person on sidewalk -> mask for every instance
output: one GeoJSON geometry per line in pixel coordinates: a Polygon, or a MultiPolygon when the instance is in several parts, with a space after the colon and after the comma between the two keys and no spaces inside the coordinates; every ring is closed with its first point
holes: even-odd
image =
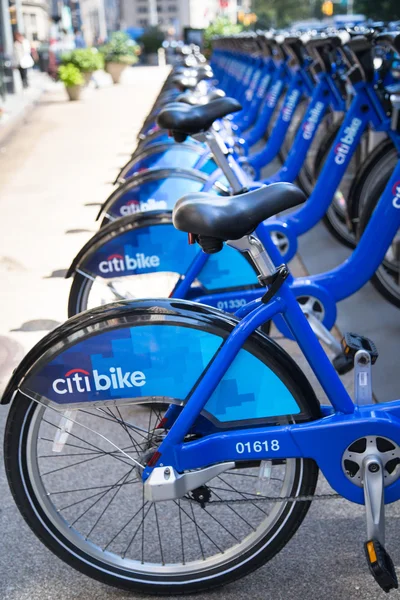
{"type": "Polygon", "coordinates": [[[34,62],[31,53],[31,49],[29,41],[20,33],[17,30],[14,34],[14,63],[17,69],[19,70],[22,82],[24,88],[27,88],[29,84],[28,81],[28,69],[34,66],[34,62]]]}
{"type": "Polygon", "coordinates": [[[74,36],[75,48],[79,49],[87,47],[86,43],[81,31],[75,27],[74,32],[74,36]]]}

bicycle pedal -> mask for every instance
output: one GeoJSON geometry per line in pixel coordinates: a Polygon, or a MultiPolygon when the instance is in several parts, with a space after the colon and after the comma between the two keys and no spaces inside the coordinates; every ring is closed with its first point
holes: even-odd
{"type": "Polygon", "coordinates": [[[353,333],[346,333],[341,341],[341,345],[343,349],[343,352],[337,355],[332,362],[337,372],[342,375],[352,370],[354,366],[354,360],[356,353],[360,350],[365,350],[370,355],[371,361],[371,365],[375,364],[378,357],[378,351],[373,341],[366,337],[353,333]]]}
{"type": "Polygon", "coordinates": [[[363,350],[367,352],[370,356],[372,365],[375,364],[378,357],[378,352],[376,347],[373,341],[368,338],[355,333],[348,332],[344,336],[341,343],[342,344],[343,352],[346,357],[350,357],[353,362],[356,354],[359,350],[363,350]]]}
{"type": "Polygon", "coordinates": [[[373,539],[366,542],[364,545],[365,552],[370,572],[380,587],[387,593],[394,589],[398,589],[398,582],[397,577],[392,559],[383,546],[378,540],[373,539]]]}
{"type": "Polygon", "coordinates": [[[337,355],[332,361],[333,365],[335,369],[339,375],[343,375],[350,371],[354,368],[354,361],[352,357],[347,355],[344,352],[337,355]]]}

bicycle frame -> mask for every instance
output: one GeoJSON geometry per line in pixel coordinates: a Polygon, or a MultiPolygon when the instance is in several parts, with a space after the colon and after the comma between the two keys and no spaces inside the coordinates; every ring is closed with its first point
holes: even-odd
{"type": "MultiPolygon", "coordinates": [[[[332,148],[312,194],[304,206],[299,210],[279,219],[270,219],[259,226],[257,233],[268,253],[276,266],[294,257],[297,250],[297,236],[303,234],[317,224],[328,208],[334,193],[347,168],[362,135],[370,122],[378,129],[382,129],[387,120],[373,90],[369,84],[360,84],[336,139],[341,141],[332,148]],[[287,252],[283,254],[278,250],[271,236],[278,232],[287,238],[289,245],[287,252]]],[[[383,259],[399,224],[399,212],[392,206],[393,188],[400,179],[399,165],[395,170],[387,186],[377,209],[359,245],[347,262],[329,273],[307,278],[307,282],[325,287],[331,299],[330,305],[352,294],[369,280],[383,259]],[[378,246],[376,237],[373,232],[380,231],[378,246]],[[373,243],[375,252],[370,252],[373,243]],[[371,255],[376,259],[371,262],[371,255]]],[[[222,294],[203,297],[198,296],[196,300],[224,309],[222,294]]],[[[191,267],[191,273],[198,275],[206,260],[202,256],[191,267]]],[[[240,292],[240,297],[249,301],[257,297],[257,290],[245,290],[240,292]]],[[[305,294],[307,286],[306,280],[299,278],[296,282],[297,289],[305,294]]],[[[183,297],[178,287],[174,292],[175,297],[183,297]]],[[[336,311],[329,320],[334,323],[336,311]]],[[[399,145],[398,136],[392,136],[399,145]]],[[[189,283],[185,278],[185,289],[189,283]]],[[[326,292],[323,299],[328,300],[326,292]]],[[[226,296],[225,301],[233,299],[226,296]]]]}
{"type": "MultiPolygon", "coordinates": [[[[364,504],[364,491],[349,481],[342,468],[342,457],[346,448],[358,438],[371,434],[386,437],[400,444],[400,400],[382,405],[355,406],[311,329],[288,284],[284,283],[271,302],[249,310],[223,343],[194,389],[183,408],[172,423],[163,423],[168,432],[157,452],[157,463],[145,469],[143,479],[147,479],[155,466],[171,466],[179,472],[206,467],[221,462],[273,460],[284,458],[311,458],[315,460],[332,487],[346,499],[360,504],[364,504]],[[183,439],[196,421],[207,402],[248,337],[262,324],[278,315],[282,316],[295,338],[332,405],[323,409],[321,419],[309,423],[276,425],[230,430],[214,433],[196,441],[182,443],[183,439]]],[[[385,489],[385,503],[400,499],[400,480],[393,484],[385,489]]]]}
{"type": "MultiPolygon", "coordinates": [[[[313,226],[323,215],[363,133],[370,122],[378,129],[386,128],[388,120],[371,85],[363,83],[357,85],[357,91],[337,137],[338,144],[331,150],[322,174],[311,197],[302,209],[282,218],[269,220],[258,227],[257,234],[276,266],[294,255],[297,247],[297,234],[313,226]],[[283,257],[270,237],[280,232],[289,241],[289,248],[283,257]]],[[[327,329],[331,329],[337,318],[336,302],[354,293],[368,281],[382,261],[399,225],[399,211],[392,206],[393,189],[400,180],[400,172],[397,167],[390,181],[358,248],[346,263],[327,273],[305,278],[288,279],[297,297],[314,297],[320,302],[324,310],[323,326],[327,329]],[[376,230],[380,232],[379,238],[375,234],[376,230]],[[371,263],[371,256],[375,257],[371,263]]],[[[235,311],[260,298],[261,292],[255,277],[234,287],[234,272],[228,289],[214,289],[207,293],[193,285],[205,267],[210,257],[199,250],[173,290],[171,297],[188,299],[231,312],[235,311]]],[[[308,123],[319,100],[327,92],[326,99],[335,97],[328,78],[322,76],[317,87],[318,91],[309,107],[303,123],[308,123]]],[[[295,171],[296,155],[301,157],[297,144],[285,164],[295,171]]],[[[293,337],[282,319],[277,318],[275,322],[281,332],[288,337],[293,337]]],[[[229,157],[238,179],[244,176],[233,157],[229,157]]],[[[296,137],[301,138],[304,134],[302,128],[296,137]]],[[[244,307],[237,315],[243,316],[244,307]]],[[[227,264],[227,270],[233,269],[227,264]]],[[[305,145],[310,140],[303,140],[305,145]]],[[[183,253],[186,247],[182,244],[183,253]]]]}
{"type": "MultiPolygon", "coordinates": [[[[336,303],[353,294],[367,283],[382,262],[389,246],[400,226],[400,161],[390,179],[359,243],[349,258],[343,264],[328,272],[316,275],[297,278],[289,276],[288,281],[296,297],[313,296],[321,302],[325,310],[324,325],[329,329],[335,324],[337,312],[336,303]]],[[[242,318],[249,309],[246,303],[258,301],[262,293],[259,289],[243,289],[205,295],[199,295],[190,290],[191,285],[200,273],[208,258],[203,252],[199,252],[184,277],[179,282],[172,295],[177,298],[186,298],[225,310],[231,310],[243,305],[236,314],[242,318]]],[[[282,262],[278,255],[275,260],[271,253],[277,253],[276,248],[262,223],[256,230],[257,234],[276,266],[282,262]]],[[[290,330],[279,319],[274,322],[285,336],[292,337],[290,330]]]]}
{"type": "MultiPolygon", "coordinates": [[[[311,95],[314,87],[308,73],[303,70],[298,70],[290,79],[282,108],[277,119],[272,132],[265,147],[259,152],[248,157],[248,161],[251,167],[255,170],[257,180],[259,177],[259,171],[276,157],[282,145],[282,142],[286,136],[288,130],[294,113],[304,95],[311,95]]],[[[272,100],[276,97],[272,95],[272,100]]],[[[269,105],[267,99],[267,107],[269,105]]]]}
{"type": "MultiPolygon", "coordinates": [[[[313,193],[304,207],[282,218],[271,219],[258,227],[257,234],[276,266],[293,257],[297,249],[297,237],[315,225],[323,216],[346,170],[363,133],[370,123],[377,130],[389,131],[389,121],[372,84],[361,82],[355,86],[354,97],[336,139],[337,143],[330,153],[313,193]],[[271,238],[277,234],[283,235],[288,243],[288,250],[282,255],[271,238]]],[[[362,240],[353,254],[344,264],[327,273],[311,277],[294,279],[290,277],[289,281],[296,296],[312,296],[319,300],[324,310],[323,326],[329,329],[335,324],[337,313],[336,302],[354,293],[368,281],[382,261],[399,225],[399,211],[392,205],[393,189],[400,180],[400,171],[397,167],[386,189],[362,240]],[[379,237],[374,236],[376,231],[380,232],[379,237]]],[[[199,251],[186,271],[181,276],[170,297],[189,299],[232,312],[258,299],[261,293],[260,288],[251,283],[234,288],[214,290],[206,294],[192,285],[205,267],[209,256],[199,251]]],[[[300,166],[310,141],[305,133],[310,122],[316,127],[330,102],[337,105],[341,103],[340,95],[330,75],[321,73],[294,145],[283,168],[270,181],[282,179],[290,180],[290,174],[294,177],[300,166]],[[314,113],[319,106],[320,112],[314,113]]],[[[291,333],[282,320],[277,318],[276,325],[285,336],[292,337],[291,333]]],[[[238,179],[246,177],[232,157],[228,157],[238,179]]],[[[392,133],[393,141],[400,147],[398,136],[392,133]]],[[[238,314],[242,316],[246,309],[242,308],[238,314]]]]}
{"type": "Polygon", "coordinates": [[[331,149],[311,195],[304,206],[286,217],[272,219],[265,223],[265,229],[270,233],[279,231],[288,238],[288,251],[282,255],[276,248],[268,247],[274,261],[287,262],[293,258],[297,251],[297,238],[312,228],[323,218],[348,167],[363,134],[366,130],[370,123],[375,130],[390,132],[390,125],[383,108],[379,102],[372,85],[367,83],[362,83],[357,85],[356,93],[336,138],[336,144],[331,149]]]}
{"type": "Polygon", "coordinates": [[[278,182],[293,182],[298,176],[318,129],[330,106],[335,111],[339,111],[343,109],[343,101],[337,88],[332,80],[331,76],[325,73],[321,73],[318,78],[317,86],[315,86],[309,103],[307,109],[288,155],[282,167],[273,175],[263,181],[267,184],[278,182]]]}
{"type": "Polygon", "coordinates": [[[276,71],[276,67],[272,59],[270,58],[262,61],[262,66],[256,69],[248,89],[245,95],[247,103],[243,108],[244,115],[241,119],[233,117],[233,122],[242,130],[249,129],[255,124],[261,113],[260,108],[265,97],[266,91],[270,83],[272,74],[276,71]]]}
{"type": "Polygon", "coordinates": [[[261,106],[257,121],[254,127],[243,133],[243,137],[248,146],[252,146],[262,139],[265,134],[279,99],[289,79],[289,75],[284,63],[277,68],[272,61],[270,69],[269,79],[263,82],[265,87],[260,87],[257,94],[263,92],[264,100],[261,106]]]}

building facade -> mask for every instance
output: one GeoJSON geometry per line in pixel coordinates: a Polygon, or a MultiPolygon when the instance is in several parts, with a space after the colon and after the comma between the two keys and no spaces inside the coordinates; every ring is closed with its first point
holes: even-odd
{"type": "Polygon", "coordinates": [[[183,29],[186,27],[202,29],[207,27],[217,16],[224,15],[236,22],[238,6],[237,0],[120,0],[122,28],[146,28],[155,24],[171,35],[181,38],[183,29]]]}
{"type": "Polygon", "coordinates": [[[48,39],[50,26],[49,9],[49,3],[45,0],[22,0],[21,6],[23,22],[23,32],[25,36],[31,43],[42,42],[48,39]]]}
{"type": "Polygon", "coordinates": [[[80,0],[80,11],[82,24],[82,28],[86,43],[90,46],[96,43],[105,41],[107,37],[107,32],[106,9],[105,0],[80,0]]]}
{"type": "MultiPolygon", "coordinates": [[[[0,0],[0,99],[5,99],[6,94],[13,94],[16,90],[15,72],[13,68],[13,35],[16,30],[26,35],[24,11],[22,0],[0,0]]],[[[45,15],[44,22],[48,21],[47,12],[47,3],[45,3],[45,15]]],[[[42,5],[41,1],[36,2],[32,0],[32,4],[42,5]]],[[[28,10],[33,13],[37,7],[28,10]]],[[[41,27],[40,19],[38,19],[38,27],[41,27]]],[[[42,10],[39,5],[39,12],[42,10]]]]}

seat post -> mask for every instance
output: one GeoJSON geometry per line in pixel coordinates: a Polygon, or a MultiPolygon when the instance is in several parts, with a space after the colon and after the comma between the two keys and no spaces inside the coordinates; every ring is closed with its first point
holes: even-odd
{"type": "Polygon", "coordinates": [[[229,152],[223,140],[219,134],[213,130],[209,130],[207,131],[192,135],[193,138],[208,145],[217,165],[223,172],[230,185],[233,195],[241,193],[246,185],[246,181],[241,181],[238,173],[233,170],[228,160],[229,152]]]}
{"type": "Polygon", "coordinates": [[[237,240],[227,240],[227,245],[243,253],[248,253],[262,277],[267,277],[271,275],[275,272],[276,268],[259,238],[253,233],[253,234],[245,236],[237,240]]]}

